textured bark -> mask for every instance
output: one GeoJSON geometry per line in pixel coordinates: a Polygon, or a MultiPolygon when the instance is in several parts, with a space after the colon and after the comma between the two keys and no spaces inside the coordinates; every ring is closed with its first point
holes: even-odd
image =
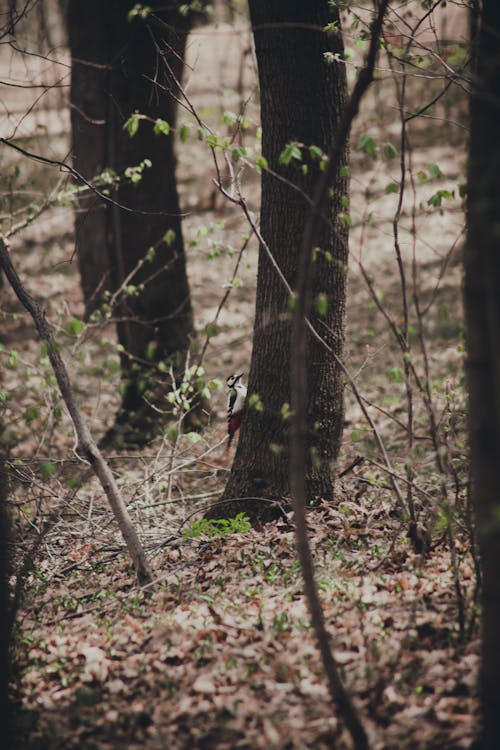
{"type": "MultiPolygon", "coordinates": [[[[286,166],[279,163],[279,156],[289,142],[296,141],[308,147],[314,144],[329,153],[347,95],[344,65],[335,62],[327,65],[323,53],[343,54],[341,33],[325,33],[322,29],[328,23],[338,19],[338,12],[322,0],[307,3],[284,0],[250,0],[250,8],[259,72],[263,136],[262,149],[270,168],[300,190],[266,172],[262,176],[261,232],[289,285],[296,287],[299,252],[309,205],[304,195],[312,197],[319,174],[318,166],[307,157],[308,171],[305,175],[298,160],[286,166]]],[[[291,325],[289,294],[262,246],[260,247],[253,351],[249,379],[249,394],[259,393],[265,411],[247,409],[231,474],[221,504],[212,512],[230,515],[242,509],[254,517],[266,518],[275,512],[268,503],[257,498],[275,499],[289,498],[289,469],[288,428],[280,413],[284,403],[290,403],[290,347],[291,325]]],[[[332,500],[334,466],[340,444],[343,416],[343,380],[334,360],[317,341],[308,339],[309,386],[307,403],[310,452],[307,473],[308,502],[315,503],[320,498],[332,500]]],[[[314,241],[317,248],[312,274],[312,296],[326,295],[329,307],[321,329],[331,347],[341,356],[344,336],[347,230],[338,220],[348,188],[346,177],[340,176],[325,211],[332,222],[318,221],[314,241]]]]}
{"type": "Polygon", "coordinates": [[[138,131],[132,138],[122,126],[135,111],[154,120],[162,118],[175,128],[177,104],[172,94],[179,94],[175,81],[181,79],[189,20],[179,14],[176,3],[165,10],[165,3],[151,2],[153,13],[145,19],[127,19],[127,12],[136,3],[119,0],[91,0],[85,3],[71,0],[68,15],[72,59],[72,121],[74,166],[89,180],[108,167],[122,177],[126,167],[139,165],[146,157],[152,161],[152,167],[144,169],[141,182],[135,185],[124,179],[111,196],[128,210],[104,203],[89,193],[79,201],[76,222],[76,244],[88,314],[102,301],[102,291],[118,289],[152,246],[156,251],[154,260],[143,265],[130,281],[134,286],[145,285],[138,296],[127,296],[117,309],[119,341],[123,348],[122,366],[127,385],[123,403],[123,422],[129,421],[132,412],[145,409],[142,397],[144,383],[159,360],[170,359],[180,371],[194,330],[181,229],[179,202],[175,176],[174,135],[154,135],[152,121],[141,121],[138,131]],[[175,238],[169,245],[163,238],[169,229],[175,238]]]}
{"type": "Polygon", "coordinates": [[[500,6],[496,0],[484,0],[480,30],[477,42],[476,81],[471,102],[471,121],[468,184],[468,231],[465,256],[465,297],[467,332],[467,373],[469,396],[469,422],[471,453],[473,497],[476,511],[477,535],[482,565],[482,646],[481,691],[484,726],[483,749],[490,750],[500,747],[500,650],[498,646],[498,635],[500,631],[500,505],[498,469],[500,462],[500,183],[500,132],[498,126],[500,115],[500,6]]]}

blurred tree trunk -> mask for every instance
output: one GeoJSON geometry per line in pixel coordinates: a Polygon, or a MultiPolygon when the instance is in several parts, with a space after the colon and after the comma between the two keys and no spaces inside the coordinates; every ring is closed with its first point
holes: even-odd
{"type": "Polygon", "coordinates": [[[465,297],[467,332],[467,365],[473,498],[476,512],[477,535],[482,565],[482,660],[480,684],[484,725],[483,749],[490,750],[500,747],[500,650],[498,641],[500,630],[500,502],[498,470],[500,463],[500,134],[500,4],[495,0],[483,0],[478,37],[472,40],[475,47],[475,80],[471,104],[471,123],[468,180],[468,231],[465,256],[465,297]]]}
{"type": "MultiPolygon", "coordinates": [[[[309,205],[305,195],[311,197],[319,174],[318,161],[311,157],[309,146],[315,146],[329,153],[347,95],[345,65],[324,58],[326,53],[343,55],[342,33],[322,31],[325,25],[339,20],[338,11],[325,0],[304,3],[299,0],[249,0],[259,73],[262,128],[262,151],[271,170],[285,179],[281,180],[265,170],[262,175],[261,233],[291,288],[296,287],[298,258],[309,205]],[[280,154],[291,141],[302,144],[303,161],[292,158],[288,164],[281,163],[280,154]]],[[[233,467],[221,503],[211,513],[217,515],[231,515],[242,510],[254,518],[265,518],[275,513],[263,499],[278,500],[289,497],[288,426],[283,414],[290,402],[290,344],[291,330],[290,297],[264,249],[260,246],[253,350],[249,378],[249,398],[233,467]],[[259,394],[263,411],[251,407],[252,394],[259,394]]],[[[308,398],[309,456],[307,478],[308,501],[313,504],[320,498],[332,500],[334,467],[340,445],[343,417],[343,380],[332,357],[316,341],[308,339],[309,382],[308,398]]],[[[315,239],[316,252],[312,273],[313,299],[320,300],[318,311],[327,304],[323,317],[316,316],[317,327],[337,354],[343,353],[346,272],[348,253],[348,233],[340,218],[348,188],[344,169],[340,175],[326,211],[332,223],[319,222],[315,239]]]]}
{"type": "Polygon", "coordinates": [[[193,319],[187,278],[175,173],[174,135],[153,134],[154,121],[160,117],[175,129],[177,82],[181,79],[189,19],[178,12],[178,2],[167,7],[159,1],[150,3],[151,15],[128,18],[128,12],[136,3],[119,0],[71,0],[67,14],[72,60],[71,103],[74,167],[90,180],[106,169],[112,169],[122,178],[127,167],[137,167],[147,158],[153,165],[142,169],[142,180],[136,184],[126,178],[109,194],[126,209],[108,204],[89,191],[78,202],[76,220],[76,244],[87,314],[100,307],[105,290],[117,291],[152,247],[155,254],[127,281],[132,293],[121,295],[117,310],[119,341],[123,349],[122,366],[126,388],[118,423],[135,425],[134,443],[148,438],[148,417],[158,422],[158,416],[146,407],[142,397],[157,362],[168,359],[180,372],[193,331],[193,319]],[[135,111],[152,119],[142,120],[132,138],[124,125],[135,111]]]}
{"type": "Polygon", "coordinates": [[[12,573],[11,560],[11,529],[10,518],[7,506],[8,483],[4,457],[0,455],[0,610],[1,614],[0,621],[0,725],[2,729],[3,742],[8,749],[11,745],[12,711],[9,699],[9,686],[11,674],[10,650],[12,633],[10,585],[9,580],[12,573]]]}

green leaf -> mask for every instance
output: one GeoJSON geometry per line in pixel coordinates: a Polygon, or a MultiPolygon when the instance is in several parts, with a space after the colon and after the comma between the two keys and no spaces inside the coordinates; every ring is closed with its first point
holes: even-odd
{"type": "Polygon", "coordinates": [[[432,178],[437,179],[443,179],[444,177],[443,173],[442,172],[437,164],[432,164],[427,167],[432,178]]]}
{"type": "Polygon", "coordinates": [[[157,344],[153,341],[148,342],[148,343],[146,347],[145,354],[145,359],[151,363],[154,359],[155,354],[157,349],[157,344]]]}
{"type": "Polygon", "coordinates": [[[170,247],[172,246],[176,239],[176,232],[172,229],[168,229],[165,234],[164,236],[164,240],[167,246],[170,247]]]}
{"type": "Polygon", "coordinates": [[[57,468],[54,462],[50,461],[46,461],[41,464],[40,470],[43,478],[50,479],[56,472],[57,468]]]}
{"type": "Polygon", "coordinates": [[[71,317],[68,324],[67,331],[70,336],[76,337],[82,332],[85,327],[85,323],[77,318],[71,317]]]}
{"type": "Polygon", "coordinates": [[[280,412],[281,416],[284,421],[288,420],[291,417],[292,413],[291,407],[289,403],[285,402],[281,407],[280,412]]]}
{"type": "Polygon", "coordinates": [[[127,19],[129,22],[133,20],[133,18],[138,17],[144,19],[150,14],[152,10],[150,6],[139,4],[137,2],[127,15],[127,19]]]}
{"type": "Polygon", "coordinates": [[[392,182],[387,185],[384,190],[385,194],[398,193],[399,191],[399,184],[395,182],[392,182]]]}
{"type": "Polygon", "coordinates": [[[182,124],[178,130],[179,137],[182,143],[186,142],[189,136],[189,128],[186,124],[182,124]]]}
{"type": "Polygon", "coordinates": [[[213,337],[219,335],[221,331],[220,327],[214,322],[213,322],[206,324],[205,331],[207,336],[209,337],[213,337]]]}
{"type": "Polygon", "coordinates": [[[387,368],[386,373],[388,378],[390,382],[402,382],[404,378],[403,370],[397,367],[387,368]]]}
{"type": "Polygon", "coordinates": [[[26,408],[25,413],[25,418],[28,424],[29,424],[39,417],[40,413],[40,409],[38,405],[31,404],[26,408]]]}
{"type": "Polygon", "coordinates": [[[248,398],[247,402],[249,407],[254,409],[258,412],[264,412],[264,406],[260,398],[259,394],[253,392],[248,398]]]}
{"type": "Polygon", "coordinates": [[[444,189],[440,189],[433,195],[428,199],[427,204],[433,207],[440,207],[443,200],[452,200],[454,197],[454,193],[444,189]]]}
{"type": "Polygon", "coordinates": [[[318,315],[323,318],[326,316],[328,309],[328,299],[327,294],[321,293],[316,297],[315,304],[315,308],[318,315]]]}
{"type": "Polygon", "coordinates": [[[289,165],[293,158],[294,159],[300,161],[302,160],[302,155],[301,151],[296,142],[293,142],[286,145],[279,157],[279,163],[285,165],[289,165]]]}
{"type": "Polygon", "coordinates": [[[233,148],[232,155],[231,159],[235,162],[237,162],[241,157],[245,157],[247,156],[247,152],[245,148],[240,146],[233,148]]]}
{"type": "Polygon", "coordinates": [[[374,140],[371,136],[364,134],[366,135],[361,136],[355,148],[356,151],[365,153],[373,159],[377,158],[377,148],[376,144],[374,140]]]}
{"type": "Polygon", "coordinates": [[[267,169],[268,167],[268,162],[267,160],[263,155],[259,156],[256,162],[256,169],[258,173],[261,173],[262,169],[267,169]]]}
{"type": "Polygon", "coordinates": [[[312,157],[318,160],[322,159],[324,155],[324,151],[319,147],[312,144],[309,148],[310,153],[312,157]]]}
{"type": "Polygon", "coordinates": [[[123,125],[123,129],[126,130],[131,138],[134,137],[137,132],[139,127],[139,122],[142,116],[136,112],[130,116],[123,125]]]}
{"type": "Polygon", "coordinates": [[[157,118],[154,125],[153,130],[154,134],[157,135],[161,134],[164,135],[169,135],[171,128],[169,123],[161,118],[157,118]]]}
{"type": "Polygon", "coordinates": [[[395,158],[398,154],[398,150],[397,149],[392,143],[388,142],[387,142],[384,147],[384,155],[387,159],[391,159],[395,158]]]}

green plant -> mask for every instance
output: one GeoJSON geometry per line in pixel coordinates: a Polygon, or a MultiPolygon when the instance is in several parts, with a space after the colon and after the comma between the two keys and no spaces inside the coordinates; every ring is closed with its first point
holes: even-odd
{"type": "Polygon", "coordinates": [[[183,533],[183,538],[188,539],[206,537],[210,538],[217,537],[226,537],[232,534],[244,534],[249,532],[251,528],[251,524],[247,515],[241,512],[232,518],[226,519],[217,519],[211,520],[203,518],[197,520],[187,529],[183,533]]]}

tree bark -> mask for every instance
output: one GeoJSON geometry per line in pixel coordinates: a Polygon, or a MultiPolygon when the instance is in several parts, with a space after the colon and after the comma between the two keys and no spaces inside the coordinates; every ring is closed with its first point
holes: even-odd
{"type": "MultiPolygon", "coordinates": [[[[181,79],[189,19],[181,15],[176,4],[168,9],[158,0],[149,4],[153,12],[145,18],[128,18],[128,13],[135,3],[131,0],[91,0],[85,3],[73,0],[69,4],[68,21],[73,63],[71,93],[74,166],[89,180],[107,168],[114,170],[121,179],[112,196],[123,208],[103,203],[90,193],[82,197],[78,205],[75,226],[77,251],[87,312],[91,313],[103,300],[103,292],[118,290],[134,269],[138,269],[129,282],[138,294],[120,294],[117,310],[118,335],[122,350],[121,363],[126,387],[119,423],[134,422],[134,412],[142,412],[135,420],[138,430],[133,442],[139,442],[160,418],[145,405],[143,395],[159,361],[166,360],[181,372],[194,329],[181,226],[180,212],[175,173],[174,136],[177,112],[177,82],[181,79]],[[139,165],[148,158],[153,166],[144,169],[138,185],[123,177],[126,168],[139,165]],[[124,123],[136,112],[146,116],[132,138],[124,127],[124,123]],[[154,135],[154,122],[158,118],[167,121],[172,129],[170,135],[154,135]],[[154,258],[140,265],[150,248],[154,248],[154,258]]],[[[162,388],[157,396],[154,390],[148,396],[161,405],[162,388]]]]}
{"type": "MultiPolygon", "coordinates": [[[[299,250],[310,203],[319,174],[318,162],[311,158],[309,147],[314,145],[329,154],[346,99],[347,90],[344,64],[325,61],[325,53],[343,55],[343,44],[340,32],[323,32],[324,25],[339,20],[338,11],[323,0],[306,3],[295,0],[250,0],[250,12],[254,35],[261,93],[262,150],[271,171],[262,174],[261,233],[289,286],[296,288],[299,250]],[[279,158],[286,145],[292,141],[302,144],[303,162],[293,159],[287,166],[279,158]]],[[[258,394],[264,408],[262,412],[247,406],[232,470],[222,501],[211,513],[229,515],[243,510],[253,517],[265,518],[275,515],[275,509],[266,500],[282,500],[289,497],[289,468],[288,423],[282,412],[284,405],[290,403],[290,347],[291,325],[290,295],[269,258],[265,248],[260,246],[253,350],[249,378],[249,395],[258,394]]],[[[308,502],[313,505],[321,498],[332,501],[334,470],[342,433],[343,411],[343,379],[333,357],[313,338],[308,337],[309,385],[307,401],[309,449],[307,473],[308,502]]],[[[343,349],[345,314],[345,287],[348,252],[348,230],[340,219],[349,184],[345,172],[346,152],[343,148],[334,194],[328,198],[324,213],[330,221],[318,220],[314,238],[315,251],[311,284],[313,300],[327,299],[327,310],[322,318],[314,312],[311,319],[320,327],[329,345],[340,358],[343,349]]]]}
{"type": "Polygon", "coordinates": [[[2,728],[3,740],[8,748],[12,740],[11,730],[12,724],[12,709],[9,697],[9,686],[11,674],[11,665],[10,654],[12,630],[11,613],[10,578],[12,574],[12,529],[7,504],[8,486],[4,455],[0,455],[0,611],[2,615],[0,619],[0,724],[2,728]]]}
{"type": "Polygon", "coordinates": [[[465,282],[464,286],[467,330],[467,377],[469,396],[469,423],[472,475],[472,490],[476,514],[477,536],[482,566],[482,648],[480,687],[484,726],[483,749],[490,750],[500,747],[500,650],[498,646],[498,634],[500,630],[500,504],[498,488],[498,469],[500,462],[500,216],[500,133],[498,127],[500,115],[500,6],[496,0],[484,0],[476,50],[475,80],[471,103],[471,121],[468,176],[468,229],[465,256],[465,282]]]}

